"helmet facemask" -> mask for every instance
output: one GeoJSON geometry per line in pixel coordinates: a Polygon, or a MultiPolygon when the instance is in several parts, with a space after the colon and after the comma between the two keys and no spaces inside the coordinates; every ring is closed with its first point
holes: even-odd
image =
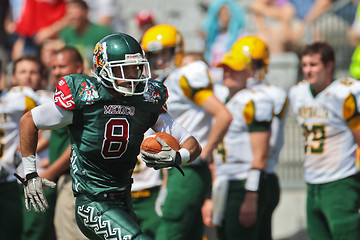
{"type": "Polygon", "coordinates": [[[150,69],[148,61],[144,58],[142,54],[138,53],[132,54],[125,54],[125,60],[108,61],[107,57],[106,48],[106,42],[102,44],[102,53],[101,53],[103,61],[101,62],[104,64],[99,64],[93,73],[97,78],[105,87],[114,89],[116,91],[126,96],[141,95],[145,93],[148,89],[148,81],[151,77],[150,69]],[[144,88],[137,88],[138,83],[144,83],[144,88]]]}
{"type": "Polygon", "coordinates": [[[166,78],[176,66],[175,63],[175,48],[173,47],[167,47],[163,48],[159,49],[161,50],[147,52],[147,58],[153,70],[153,71],[157,77],[161,77],[166,78]],[[161,66],[166,65],[166,68],[161,66]]]}
{"type": "Polygon", "coordinates": [[[139,58],[138,60],[134,60],[128,61],[124,60],[108,62],[105,64],[100,73],[101,78],[106,81],[102,81],[106,87],[114,88],[118,92],[124,94],[126,96],[137,95],[141,95],[147,91],[147,87],[148,81],[151,77],[150,69],[149,64],[146,59],[139,58]],[[144,83],[144,89],[136,93],[136,86],[142,82],[144,83]]]}

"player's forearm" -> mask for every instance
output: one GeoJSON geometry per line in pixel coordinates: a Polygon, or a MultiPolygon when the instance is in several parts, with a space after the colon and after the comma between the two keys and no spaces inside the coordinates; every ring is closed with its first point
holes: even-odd
{"type": "Polygon", "coordinates": [[[29,111],[25,114],[24,114],[20,121],[20,148],[22,156],[22,157],[26,157],[31,155],[35,155],[38,139],[38,130],[35,125],[32,116],[31,111],[29,111]]]}

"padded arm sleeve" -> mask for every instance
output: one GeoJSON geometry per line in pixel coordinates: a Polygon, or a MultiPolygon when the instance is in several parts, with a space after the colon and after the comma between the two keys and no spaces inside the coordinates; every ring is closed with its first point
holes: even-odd
{"type": "Polygon", "coordinates": [[[166,132],[170,134],[177,139],[180,145],[181,145],[191,136],[192,136],[185,128],[172,119],[172,117],[167,113],[161,113],[158,118],[156,123],[153,125],[152,129],[156,132],[166,132]]]}
{"type": "Polygon", "coordinates": [[[73,119],[73,112],[68,110],[63,109],[59,107],[53,102],[49,102],[32,109],[31,111],[34,123],[38,129],[52,130],[60,128],[68,125],[72,123],[73,119]]]}

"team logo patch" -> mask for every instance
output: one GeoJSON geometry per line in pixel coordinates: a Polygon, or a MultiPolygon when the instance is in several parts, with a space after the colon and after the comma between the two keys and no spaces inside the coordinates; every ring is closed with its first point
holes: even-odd
{"type": "Polygon", "coordinates": [[[161,99],[161,96],[155,89],[160,86],[156,83],[149,83],[148,86],[148,91],[144,93],[144,99],[146,102],[150,102],[156,104],[157,104],[160,99],[161,99]]]}
{"type": "Polygon", "coordinates": [[[86,80],[86,81],[81,83],[81,88],[82,90],[79,96],[81,97],[81,101],[83,101],[87,104],[93,104],[95,99],[99,97],[99,95],[93,84],[87,79],[86,80]]]}
{"type": "Polygon", "coordinates": [[[75,103],[71,94],[71,93],[70,89],[65,80],[65,79],[61,78],[56,87],[56,90],[54,94],[54,100],[55,104],[65,109],[75,109],[75,103]]]}

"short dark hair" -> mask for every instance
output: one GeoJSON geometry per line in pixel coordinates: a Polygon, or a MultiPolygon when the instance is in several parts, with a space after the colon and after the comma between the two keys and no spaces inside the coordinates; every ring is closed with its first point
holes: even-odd
{"type": "Polygon", "coordinates": [[[38,68],[40,73],[42,77],[45,77],[47,72],[46,69],[45,65],[44,65],[38,56],[29,55],[25,55],[17,59],[13,62],[13,66],[12,73],[15,74],[16,68],[18,63],[22,61],[31,61],[38,65],[38,68]]]}
{"type": "Polygon", "coordinates": [[[301,58],[302,57],[306,55],[320,54],[321,58],[321,60],[325,66],[328,62],[335,62],[335,55],[333,47],[328,43],[326,42],[315,42],[311,44],[305,46],[301,54],[301,58]]]}
{"type": "Polygon", "coordinates": [[[82,0],[71,0],[67,3],[70,4],[75,4],[87,10],[89,9],[89,7],[86,1],[82,0]]]}
{"type": "Polygon", "coordinates": [[[56,50],[54,54],[57,55],[63,53],[69,53],[74,62],[78,62],[83,63],[83,59],[80,53],[75,47],[70,46],[66,46],[58,50],[56,50]]]}

